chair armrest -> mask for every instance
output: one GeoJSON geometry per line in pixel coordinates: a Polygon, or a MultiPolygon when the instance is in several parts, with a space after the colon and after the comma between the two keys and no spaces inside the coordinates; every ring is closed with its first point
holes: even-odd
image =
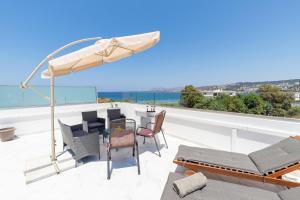
{"type": "Polygon", "coordinates": [[[77,125],[72,125],[71,128],[72,131],[81,130],[83,129],[83,125],[81,124],[75,124],[77,125]]]}
{"type": "Polygon", "coordinates": [[[81,129],[77,130],[72,131],[72,138],[79,137],[81,137],[88,134],[89,133],[81,129]]]}
{"type": "Polygon", "coordinates": [[[106,121],[105,118],[97,118],[97,121],[104,124],[104,126],[106,121]]]}
{"type": "Polygon", "coordinates": [[[86,132],[89,132],[88,125],[88,121],[82,120],[82,130],[86,132]]]}
{"type": "MultiPolygon", "coordinates": [[[[87,142],[95,140],[97,138],[99,138],[99,134],[96,132],[92,132],[94,133],[86,133],[82,135],[74,137],[73,140],[74,138],[74,142],[86,143],[87,142]]],[[[98,139],[97,141],[99,142],[98,139]]]]}
{"type": "Polygon", "coordinates": [[[127,117],[123,114],[121,114],[120,116],[121,118],[125,118],[127,117]]]}

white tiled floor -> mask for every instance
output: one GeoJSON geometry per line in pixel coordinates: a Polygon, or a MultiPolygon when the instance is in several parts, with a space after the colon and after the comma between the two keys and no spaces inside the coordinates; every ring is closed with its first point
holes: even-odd
{"type": "MultiPolygon", "coordinates": [[[[133,199],[147,199],[152,200],[159,199],[169,172],[175,170],[176,166],[172,161],[180,144],[196,145],[170,136],[166,136],[170,149],[166,149],[163,143],[160,145],[162,157],[158,157],[154,142],[150,138],[144,146],[142,143],[142,138],[140,138],[140,153],[141,175],[137,176],[137,168],[135,164],[135,160],[131,155],[131,149],[122,149],[117,152],[112,151],[112,164],[113,168],[111,180],[106,180],[106,154],[105,149],[102,143],[101,154],[101,161],[91,159],[86,163],[74,169],[69,170],[59,175],[54,176],[26,185],[23,171],[25,162],[28,159],[48,154],[50,149],[50,140],[49,133],[45,133],[34,135],[21,137],[5,143],[0,143],[0,191],[1,199],[9,200],[12,199],[44,200],[49,199],[54,200],[99,199],[116,199],[120,200],[133,199]]],[[[57,136],[59,148],[61,145],[60,136],[57,136]]],[[[160,134],[160,141],[164,141],[160,134]]]]}

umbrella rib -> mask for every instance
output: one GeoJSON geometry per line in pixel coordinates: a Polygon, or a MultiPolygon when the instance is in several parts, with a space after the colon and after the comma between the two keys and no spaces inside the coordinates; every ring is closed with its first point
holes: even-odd
{"type": "Polygon", "coordinates": [[[112,47],[110,51],[108,53],[106,48],[105,51],[106,55],[105,56],[107,57],[111,55],[114,50],[118,47],[118,41],[114,38],[113,38],[111,43],[112,47]]]}
{"type": "Polygon", "coordinates": [[[121,46],[118,46],[118,47],[132,52],[132,54],[134,54],[134,50],[121,46]]]}
{"type": "Polygon", "coordinates": [[[96,53],[94,54],[96,55],[103,56],[103,52],[98,52],[96,53]]]}
{"type": "Polygon", "coordinates": [[[117,45],[113,45],[112,48],[108,54],[107,56],[106,54],[107,57],[111,55],[115,49],[117,49],[118,46],[117,45]]]}
{"type": "Polygon", "coordinates": [[[104,64],[104,57],[103,52],[99,53],[95,53],[95,55],[97,55],[101,56],[102,60],[101,58],[101,64],[104,64]]]}
{"type": "Polygon", "coordinates": [[[83,59],[80,59],[72,65],[70,67],[71,71],[73,71],[73,69],[71,69],[83,59]]]}
{"type": "Polygon", "coordinates": [[[113,47],[108,54],[106,51],[105,49],[105,51],[106,55],[104,56],[108,57],[109,56],[118,48],[124,49],[130,51],[133,55],[135,53],[134,50],[128,48],[118,45],[113,45],[113,47]]]}

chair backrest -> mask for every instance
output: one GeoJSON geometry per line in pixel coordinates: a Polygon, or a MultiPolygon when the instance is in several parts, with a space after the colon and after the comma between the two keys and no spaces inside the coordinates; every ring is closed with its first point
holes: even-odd
{"type": "Polygon", "coordinates": [[[63,141],[66,144],[70,146],[71,146],[71,145],[73,142],[73,136],[71,127],[63,123],[59,120],[58,120],[61,130],[63,141]]]}
{"type": "Polygon", "coordinates": [[[112,147],[122,147],[133,146],[135,141],[136,141],[136,124],[135,120],[122,118],[124,119],[118,119],[110,121],[110,126],[109,143],[110,143],[112,147]]]}
{"type": "Polygon", "coordinates": [[[97,122],[97,111],[90,111],[86,112],[82,112],[82,120],[90,122],[97,122]]]}
{"type": "Polygon", "coordinates": [[[155,134],[160,132],[161,131],[165,116],[166,115],[166,111],[164,110],[159,113],[155,115],[155,123],[153,129],[153,133],[155,134]]]}
{"type": "Polygon", "coordinates": [[[263,149],[254,152],[249,154],[249,156],[255,164],[261,173],[266,174],[273,171],[279,170],[300,162],[300,140],[297,139],[292,137],[289,137],[277,143],[263,149]]]}
{"type": "Polygon", "coordinates": [[[111,120],[120,119],[121,117],[121,110],[119,108],[115,108],[113,109],[107,109],[107,116],[109,120],[111,120]]]}

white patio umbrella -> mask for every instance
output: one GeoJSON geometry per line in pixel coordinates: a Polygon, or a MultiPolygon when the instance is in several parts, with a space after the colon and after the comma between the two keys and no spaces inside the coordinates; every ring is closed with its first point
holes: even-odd
{"type": "Polygon", "coordinates": [[[150,48],[160,41],[160,31],[155,31],[157,32],[152,32],[143,34],[112,38],[108,39],[94,38],[89,38],[81,40],[76,41],[62,47],[50,54],[36,67],[30,75],[21,85],[22,88],[27,88],[29,82],[41,67],[48,61],[48,69],[42,72],[41,76],[44,78],[51,78],[51,150],[51,158],[52,162],[56,167],[58,173],[59,171],[56,162],[55,144],[54,123],[54,108],[55,104],[54,99],[54,81],[55,77],[60,76],[66,75],[73,72],[78,72],[82,70],[97,66],[100,66],[106,63],[111,63],[130,56],[136,53],[138,53],[150,48]],[[76,51],[70,53],[57,58],[52,59],[53,56],[59,52],[73,45],[92,40],[97,40],[94,44],[76,51]]]}
{"type": "Polygon", "coordinates": [[[145,50],[155,45],[159,41],[160,37],[160,32],[152,32],[150,33],[146,33],[144,34],[113,38],[109,39],[100,39],[94,44],[63,56],[50,60],[49,63],[48,70],[42,72],[42,77],[60,76],[68,74],[72,72],[77,72],[89,68],[107,63],[114,62],[145,50]]]}

